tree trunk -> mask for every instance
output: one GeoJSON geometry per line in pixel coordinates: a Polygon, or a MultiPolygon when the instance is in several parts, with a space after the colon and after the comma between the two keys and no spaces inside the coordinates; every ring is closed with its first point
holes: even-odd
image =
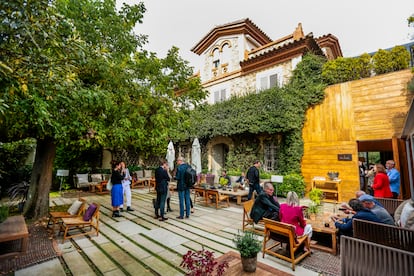
{"type": "Polygon", "coordinates": [[[56,153],[56,146],[52,139],[45,138],[47,139],[37,140],[37,143],[35,159],[33,166],[31,179],[27,201],[24,208],[24,217],[31,219],[38,219],[47,216],[49,208],[49,194],[52,182],[53,163],[56,153]]]}

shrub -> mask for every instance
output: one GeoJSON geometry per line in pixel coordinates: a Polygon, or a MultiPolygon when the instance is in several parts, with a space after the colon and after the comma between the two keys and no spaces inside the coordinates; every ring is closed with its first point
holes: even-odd
{"type": "Polygon", "coordinates": [[[278,185],[278,194],[284,196],[290,191],[294,191],[299,195],[297,196],[303,197],[305,191],[306,185],[303,178],[300,174],[293,173],[287,175],[283,177],[283,183],[278,185]]]}

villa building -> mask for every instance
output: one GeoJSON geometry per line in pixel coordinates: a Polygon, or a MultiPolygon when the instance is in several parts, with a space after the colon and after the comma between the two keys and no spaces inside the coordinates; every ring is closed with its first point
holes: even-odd
{"type": "MultiPolygon", "coordinates": [[[[204,64],[199,74],[204,88],[209,91],[208,103],[212,104],[227,100],[234,95],[240,96],[274,87],[281,87],[286,84],[296,66],[308,51],[318,55],[323,55],[332,60],[343,55],[337,38],[330,34],[315,38],[312,33],[304,34],[301,23],[296,27],[292,33],[276,40],[270,38],[249,19],[244,19],[215,27],[209,31],[191,50],[204,58],[204,64]]],[[[233,138],[220,136],[211,138],[204,146],[208,160],[208,169],[216,175],[224,167],[227,153],[233,146],[233,138]]],[[[261,140],[261,146],[264,150],[264,169],[268,171],[274,170],[277,157],[277,136],[275,139],[261,140]]],[[[190,159],[191,143],[180,143],[178,153],[190,159]]]]}

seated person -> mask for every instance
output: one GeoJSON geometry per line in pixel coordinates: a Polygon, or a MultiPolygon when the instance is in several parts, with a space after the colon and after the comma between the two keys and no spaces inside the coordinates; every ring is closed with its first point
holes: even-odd
{"type": "Polygon", "coordinates": [[[394,214],[395,222],[397,226],[414,230],[414,200],[412,199],[408,199],[401,203],[396,210],[394,214]]]}
{"type": "Polygon", "coordinates": [[[342,235],[351,236],[352,238],[353,234],[353,227],[352,222],[353,218],[354,218],[376,222],[381,222],[375,214],[368,210],[363,207],[362,202],[355,198],[349,201],[349,205],[355,213],[352,218],[348,218],[340,219],[337,217],[333,216],[332,219],[335,223],[335,227],[339,230],[338,234],[339,238],[342,235]]]}
{"type": "Polygon", "coordinates": [[[244,186],[245,182],[245,174],[243,171],[240,176],[236,181],[236,183],[240,183],[241,186],[244,186]]]}
{"type": "Polygon", "coordinates": [[[382,223],[392,225],[394,225],[394,220],[387,210],[384,208],[376,204],[373,197],[370,195],[366,194],[361,196],[360,195],[359,199],[362,203],[364,207],[364,208],[368,209],[378,217],[382,223]]]}
{"type": "Polygon", "coordinates": [[[231,187],[231,182],[230,178],[227,174],[226,170],[222,170],[222,174],[219,179],[219,183],[224,186],[228,186],[231,187]]]}
{"type": "Polygon", "coordinates": [[[273,184],[269,182],[264,184],[264,189],[255,200],[251,211],[250,216],[257,224],[262,218],[266,218],[274,220],[279,221],[279,211],[280,207],[279,203],[275,200],[273,196],[274,189],[273,184]]]}
{"type": "MultiPolygon", "coordinates": [[[[302,208],[299,204],[299,200],[298,195],[294,192],[291,191],[287,193],[286,203],[280,205],[279,217],[280,221],[286,223],[294,225],[296,234],[299,237],[307,234],[309,241],[310,245],[310,240],[312,236],[312,228],[310,224],[307,224],[304,218],[302,208]]],[[[310,248],[306,248],[305,250],[310,250],[310,248]]]]}

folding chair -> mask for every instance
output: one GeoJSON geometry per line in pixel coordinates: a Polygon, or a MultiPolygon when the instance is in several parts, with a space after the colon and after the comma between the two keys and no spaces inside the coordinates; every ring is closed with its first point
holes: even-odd
{"type": "Polygon", "coordinates": [[[254,202],[253,198],[249,200],[244,202],[243,205],[243,211],[244,209],[243,216],[243,223],[242,225],[243,231],[252,231],[258,234],[264,235],[264,224],[263,220],[258,220],[260,221],[256,224],[252,218],[250,217],[250,213],[252,209],[254,202]]]}

